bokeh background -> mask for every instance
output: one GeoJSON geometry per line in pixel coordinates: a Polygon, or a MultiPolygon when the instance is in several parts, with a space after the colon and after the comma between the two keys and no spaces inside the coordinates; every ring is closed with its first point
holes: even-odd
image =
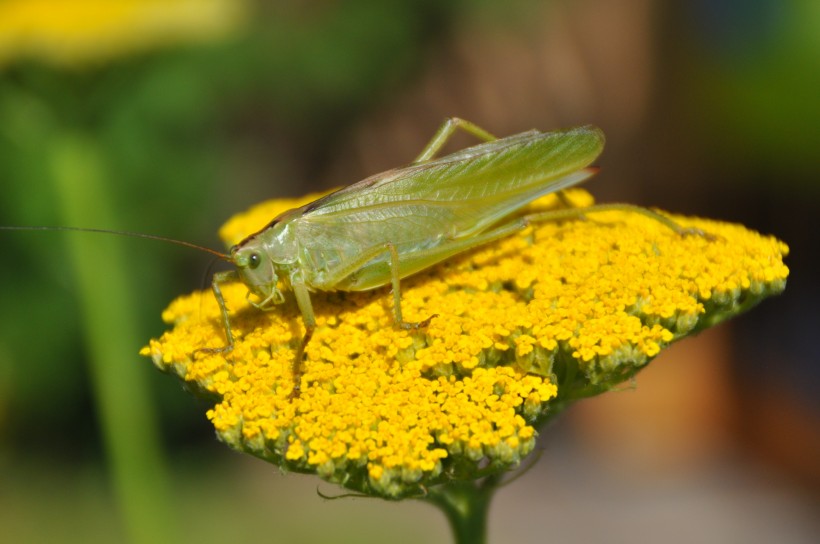
{"type": "MultiPolygon", "coordinates": [[[[820,538],[820,380],[818,237],[820,206],[820,3],[811,0],[573,1],[316,0],[265,2],[218,0],[0,0],[0,224],[112,228],[168,236],[219,249],[215,231],[228,216],[264,199],[327,189],[412,160],[446,116],[462,116],[499,135],[588,123],[600,125],[609,137],[600,175],[587,185],[600,201],[622,201],[735,221],[789,242],[791,276],[786,293],[742,317],[667,350],[623,390],[578,404],[542,434],[535,466],[497,495],[489,521],[491,542],[597,541],[732,542],[817,542],[820,538]]],[[[164,329],[159,314],[172,297],[201,287],[210,257],[175,245],[89,234],[2,231],[0,243],[0,526],[8,542],[315,542],[449,542],[448,530],[441,514],[421,503],[350,499],[327,501],[317,495],[342,493],[315,478],[282,474],[261,461],[235,454],[216,441],[204,414],[207,407],[136,352],[164,329]]]]}

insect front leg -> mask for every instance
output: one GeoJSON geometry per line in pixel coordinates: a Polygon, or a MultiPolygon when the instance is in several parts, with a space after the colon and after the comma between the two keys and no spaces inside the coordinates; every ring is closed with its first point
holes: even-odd
{"type": "Polygon", "coordinates": [[[498,139],[493,135],[487,131],[468,121],[455,117],[449,117],[444,121],[435,134],[422,151],[412,163],[415,164],[427,161],[433,158],[449,140],[458,128],[484,141],[492,141],[498,139]]]}
{"type": "Polygon", "coordinates": [[[239,280],[238,274],[234,270],[215,273],[212,280],[212,290],[220,309],[222,319],[223,327],[225,331],[227,345],[221,348],[202,348],[195,350],[194,354],[199,352],[210,353],[230,353],[234,348],[235,342],[230,323],[227,307],[220,288],[220,284],[239,280]]]}

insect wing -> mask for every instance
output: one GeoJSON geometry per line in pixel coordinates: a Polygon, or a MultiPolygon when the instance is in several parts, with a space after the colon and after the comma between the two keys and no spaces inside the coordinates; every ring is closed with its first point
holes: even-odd
{"type": "Polygon", "coordinates": [[[301,219],[309,223],[334,225],[364,219],[371,212],[385,216],[407,217],[407,212],[391,211],[392,207],[429,207],[431,213],[444,217],[448,215],[455,235],[467,235],[478,232],[537,197],[569,187],[585,179],[564,179],[569,175],[591,164],[601,152],[604,142],[603,132],[594,127],[586,126],[577,128],[545,133],[532,131],[470,147],[439,159],[381,173],[344,188],[306,206],[301,219]]]}
{"type": "MultiPolygon", "coordinates": [[[[304,207],[294,226],[296,235],[312,270],[326,270],[332,278],[336,268],[344,266],[368,250],[391,242],[396,246],[400,257],[435,247],[446,241],[470,236],[479,233],[537,197],[577,184],[593,174],[585,169],[599,154],[603,146],[603,134],[595,127],[581,127],[575,129],[546,133],[533,131],[467,148],[443,158],[382,173],[345,188],[304,207]]],[[[379,259],[388,260],[386,253],[379,259]]]]}
{"type": "MultiPolygon", "coordinates": [[[[432,222],[423,234],[428,236],[431,229],[454,237],[467,236],[478,232],[538,197],[579,183],[590,175],[571,176],[594,161],[602,150],[604,141],[603,133],[595,127],[586,126],[577,128],[545,133],[533,131],[467,148],[439,159],[378,174],[335,192],[305,207],[300,222],[320,227],[362,222],[369,223],[373,220],[390,221],[394,217],[404,221],[416,215],[418,220],[432,222]],[[435,224],[440,220],[446,222],[448,228],[442,231],[435,224]]],[[[419,227],[411,220],[407,227],[415,230],[419,227]]]]}

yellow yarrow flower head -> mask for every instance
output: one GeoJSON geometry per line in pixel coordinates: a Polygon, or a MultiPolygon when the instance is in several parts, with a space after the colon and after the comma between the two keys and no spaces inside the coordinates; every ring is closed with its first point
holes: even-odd
{"type": "MultiPolygon", "coordinates": [[[[172,373],[218,399],[207,415],[222,440],[235,449],[263,458],[287,470],[315,473],[326,480],[368,494],[390,498],[422,495],[438,484],[475,479],[516,466],[534,447],[537,426],[573,400],[607,391],[632,376],[673,341],[737,314],[784,288],[788,270],[782,261],[788,250],[784,243],[732,224],[674,217],[683,226],[700,228],[712,236],[681,236],[657,221],[635,213],[612,211],[576,220],[541,223],[509,237],[452,258],[402,281],[402,305],[406,319],[417,322],[437,313],[426,328],[408,331],[394,327],[389,287],[361,293],[312,293],[318,327],[307,348],[300,396],[293,399],[292,361],[303,332],[301,316],[293,300],[264,313],[246,301],[247,290],[241,283],[223,286],[236,345],[230,355],[194,353],[199,348],[224,346],[225,338],[218,307],[211,292],[197,292],[174,300],[162,317],[174,327],[142,350],[161,370],[172,373]]],[[[229,246],[266,225],[275,215],[317,198],[313,194],[305,199],[269,201],[231,219],[220,232],[229,246]]],[[[557,206],[557,198],[548,195],[522,213],[547,210],[557,206]]],[[[568,194],[577,205],[591,205],[589,193],[575,189],[568,194]]]]}
{"type": "Polygon", "coordinates": [[[236,27],[244,17],[244,2],[240,0],[2,0],[0,4],[0,66],[19,58],[36,58],[61,67],[74,67],[98,64],[120,56],[181,43],[209,41],[222,36],[236,27]]]}

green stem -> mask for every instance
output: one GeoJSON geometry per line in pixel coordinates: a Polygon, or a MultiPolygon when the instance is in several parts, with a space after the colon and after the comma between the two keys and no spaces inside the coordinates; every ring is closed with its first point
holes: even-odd
{"type": "Polygon", "coordinates": [[[431,489],[428,494],[423,500],[435,505],[443,511],[449,522],[456,544],[484,544],[487,540],[487,522],[490,503],[501,479],[501,473],[487,477],[480,481],[454,482],[431,489]]]}
{"type": "MultiPolygon", "coordinates": [[[[171,517],[170,487],[154,414],[147,390],[145,367],[139,364],[137,354],[141,341],[134,315],[133,291],[136,283],[130,279],[128,259],[117,236],[69,235],[68,244],[71,265],[77,282],[89,367],[97,409],[112,478],[129,540],[136,543],[171,542],[176,540],[171,517]]],[[[102,155],[92,140],[69,134],[59,134],[52,142],[50,167],[64,222],[70,226],[116,227],[114,207],[107,191],[102,155]]]]}

